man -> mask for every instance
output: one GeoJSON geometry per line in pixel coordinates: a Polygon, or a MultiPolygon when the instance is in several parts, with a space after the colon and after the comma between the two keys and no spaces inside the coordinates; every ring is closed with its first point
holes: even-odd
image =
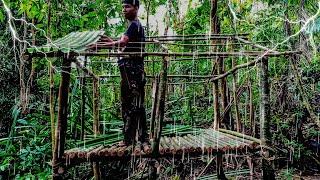
{"type": "MultiPolygon", "coordinates": [[[[147,135],[146,114],[144,106],[144,94],[145,78],[143,57],[137,53],[137,55],[133,55],[121,58],[118,62],[121,75],[121,100],[122,116],[124,123],[123,131],[124,139],[119,145],[122,146],[129,145],[135,143],[136,136],[141,143],[145,143],[147,140],[147,135]]],[[[144,30],[137,17],[137,15],[139,8],[139,0],[123,0],[123,13],[128,22],[128,28],[120,40],[114,41],[107,37],[102,37],[102,42],[90,45],[89,48],[95,50],[103,48],[118,47],[123,47],[123,52],[144,52],[144,43],[145,39],[144,30]]]]}

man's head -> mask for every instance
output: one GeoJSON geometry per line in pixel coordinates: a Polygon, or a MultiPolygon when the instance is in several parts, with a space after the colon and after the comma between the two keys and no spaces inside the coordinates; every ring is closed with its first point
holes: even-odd
{"type": "Polygon", "coordinates": [[[131,20],[135,19],[137,16],[138,11],[139,7],[139,0],[123,0],[122,3],[123,11],[121,12],[123,12],[126,19],[131,20]]]}

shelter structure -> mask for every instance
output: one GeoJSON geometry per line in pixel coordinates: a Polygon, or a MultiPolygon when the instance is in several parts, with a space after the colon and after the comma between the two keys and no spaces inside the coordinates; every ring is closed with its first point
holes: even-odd
{"type": "MultiPolygon", "coordinates": [[[[95,176],[98,180],[101,174],[98,167],[100,163],[113,160],[126,159],[136,156],[144,158],[153,158],[170,157],[181,158],[187,154],[191,156],[199,156],[204,154],[217,155],[217,173],[219,178],[224,179],[222,161],[223,153],[242,153],[246,154],[258,150],[264,150],[268,146],[270,115],[268,73],[268,62],[270,58],[295,56],[300,53],[296,51],[286,51],[280,52],[249,41],[247,34],[204,34],[146,37],[146,52],[118,52],[118,49],[113,49],[97,51],[91,51],[86,48],[89,44],[99,42],[104,35],[104,31],[88,31],[86,32],[73,32],[43,46],[29,48],[26,55],[30,58],[38,57],[57,58],[62,58],[60,87],[59,89],[57,122],[55,128],[52,165],[53,169],[53,179],[62,179],[68,168],[84,162],[93,162],[95,176]],[[105,79],[118,78],[120,74],[96,74],[93,64],[88,64],[88,58],[95,57],[103,59],[95,62],[110,64],[116,63],[116,58],[138,54],[146,57],[147,76],[149,84],[153,87],[146,93],[151,102],[149,121],[150,132],[150,146],[121,147],[101,144],[88,148],[79,147],[66,150],[66,145],[68,122],[68,116],[70,105],[70,79],[72,63],[83,70],[83,75],[79,76],[83,97],[86,90],[86,79],[92,79],[92,126],[94,137],[98,138],[102,131],[100,127],[101,99],[99,91],[105,79]],[[198,129],[197,133],[190,132],[180,135],[163,136],[163,126],[165,122],[165,116],[168,97],[175,85],[189,84],[196,83],[205,85],[212,84],[212,91],[208,88],[204,91],[211,91],[206,96],[211,96],[212,102],[206,105],[213,108],[213,115],[210,128],[198,129]],[[236,73],[243,68],[259,65],[260,69],[260,109],[259,122],[255,124],[252,90],[250,84],[246,86],[239,84],[236,80],[236,73]],[[183,74],[169,74],[174,62],[191,62],[191,66],[202,60],[212,63],[208,74],[193,74],[197,72],[183,74]],[[250,105],[248,111],[251,129],[250,136],[243,133],[243,126],[240,120],[239,103],[238,99],[243,91],[248,91],[250,105]],[[238,65],[237,60],[245,58],[246,62],[238,65]],[[258,123],[260,128],[259,133],[255,128],[258,123]],[[232,88],[228,88],[227,84],[231,84],[232,88]],[[233,105],[235,111],[230,111],[233,105]],[[254,138],[258,133],[260,138],[254,138]],[[178,49],[179,53],[172,51],[178,49]]],[[[81,111],[78,118],[81,130],[79,139],[84,140],[86,125],[85,106],[86,102],[82,98],[81,111]]],[[[53,107],[50,113],[54,113],[53,107]]]]}

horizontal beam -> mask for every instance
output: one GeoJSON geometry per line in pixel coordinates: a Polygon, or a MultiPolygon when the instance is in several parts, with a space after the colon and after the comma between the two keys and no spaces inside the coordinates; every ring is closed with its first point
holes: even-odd
{"type": "Polygon", "coordinates": [[[93,56],[114,57],[120,57],[141,56],[157,56],[161,57],[165,56],[174,57],[201,57],[205,56],[210,57],[253,57],[255,58],[261,56],[274,57],[286,55],[299,54],[302,52],[298,51],[294,51],[278,52],[274,52],[248,51],[244,51],[242,52],[200,52],[196,53],[182,52],[173,52],[169,53],[159,52],[90,52],[78,53],[74,52],[66,53],[59,52],[61,53],[36,53],[31,55],[36,56],[45,56],[45,54],[49,57],[56,57],[60,55],[61,56],[67,54],[70,56],[93,56]]]}
{"type": "Polygon", "coordinates": [[[176,37],[195,37],[210,36],[210,35],[213,36],[228,36],[232,37],[239,36],[247,36],[250,34],[248,33],[231,34],[211,34],[207,33],[209,34],[193,34],[181,35],[177,35],[161,36],[148,36],[145,38],[161,38],[176,37]]]}
{"type": "MultiPolygon", "coordinates": [[[[226,36],[220,35],[222,36],[214,36],[208,37],[210,36],[198,37],[176,37],[160,38],[154,38],[146,39],[145,42],[151,42],[155,40],[162,41],[203,41],[220,40],[224,41],[229,40],[235,40],[235,36],[226,36]]],[[[245,38],[247,37],[243,37],[241,38],[245,38]]]]}
{"type": "MultiPolygon", "coordinates": [[[[167,75],[168,78],[185,78],[189,79],[193,78],[198,79],[205,79],[212,78],[215,76],[205,75],[167,75]]],[[[99,77],[100,79],[103,78],[120,78],[120,75],[98,75],[100,76],[96,76],[99,77]]],[[[146,75],[147,78],[154,78],[158,76],[149,75],[146,75]]],[[[87,78],[93,78],[90,76],[76,76],[80,78],[82,77],[87,78]]]]}
{"type": "MultiPolygon", "coordinates": [[[[246,37],[250,34],[248,33],[231,34],[211,34],[207,33],[209,34],[194,34],[178,35],[161,36],[146,36],[146,39],[155,39],[172,38],[182,38],[199,37],[209,36],[214,37],[246,37]]],[[[116,40],[120,39],[120,37],[113,37],[110,39],[116,40]]],[[[107,37],[108,36],[102,35],[100,36],[105,37],[107,37]]]]}
{"type": "MultiPolygon", "coordinates": [[[[198,81],[182,82],[177,82],[167,83],[167,85],[178,85],[193,84],[197,84],[201,83],[201,84],[210,82],[208,80],[204,80],[202,81],[198,81]]],[[[115,84],[113,83],[111,83],[109,82],[104,84],[100,83],[100,86],[110,86],[115,84]]],[[[153,84],[148,83],[144,86],[152,86],[153,84]]],[[[89,85],[93,84],[91,83],[87,84],[89,85]]]]}
{"type": "MultiPolygon", "coordinates": [[[[224,43],[208,44],[195,44],[197,43],[191,44],[180,43],[168,42],[162,42],[163,44],[172,45],[187,46],[209,46],[207,47],[212,46],[220,46],[235,45],[245,45],[256,44],[252,42],[247,41],[249,42],[241,42],[243,43],[239,42],[235,43],[234,42],[224,43]]],[[[259,41],[259,43],[267,43],[267,41],[259,41]]]]}
{"type": "MultiPolygon", "coordinates": [[[[205,57],[189,58],[181,58],[169,59],[170,62],[175,61],[186,61],[201,60],[208,60],[212,61],[212,57],[208,56],[210,57],[205,57]]],[[[116,61],[93,61],[90,63],[103,63],[110,64],[108,63],[113,64],[113,63],[115,64],[118,62],[116,61]]],[[[145,63],[162,62],[162,60],[144,60],[145,63]]]]}

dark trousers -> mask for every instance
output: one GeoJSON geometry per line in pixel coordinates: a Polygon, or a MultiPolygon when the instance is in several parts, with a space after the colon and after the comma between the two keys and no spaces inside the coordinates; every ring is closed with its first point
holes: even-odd
{"type": "Polygon", "coordinates": [[[133,144],[137,139],[141,142],[145,142],[147,137],[147,133],[146,114],[144,105],[145,89],[144,91],[145,81],[145,77],[144,68],[143,64],[135,64],[135,62],[130,63],[130,61],[119,65],[121,76],[121,100],[122,116],[124,123],[123,131],[125,143],[129,144],[133,144]]]}

